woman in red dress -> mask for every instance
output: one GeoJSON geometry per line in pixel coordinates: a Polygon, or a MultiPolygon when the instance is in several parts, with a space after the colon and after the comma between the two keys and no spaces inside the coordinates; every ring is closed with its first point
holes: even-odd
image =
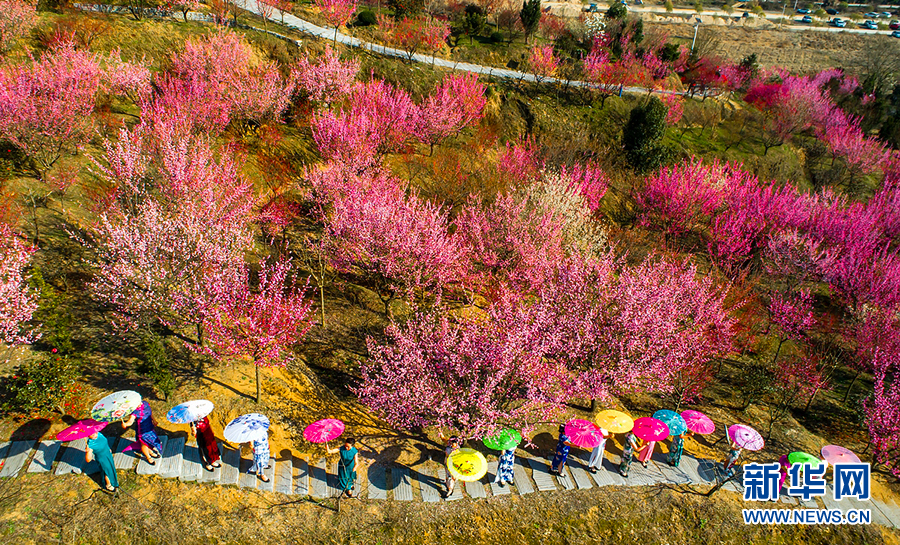
{"type": "Polygon", "coordinates": [[[196,438],[204,467],[207,471],[212,471],[216,468],[221,467],[220,458],[217,442],[209,421],[207,416],[191,423],[191,429],[196,438]]]}

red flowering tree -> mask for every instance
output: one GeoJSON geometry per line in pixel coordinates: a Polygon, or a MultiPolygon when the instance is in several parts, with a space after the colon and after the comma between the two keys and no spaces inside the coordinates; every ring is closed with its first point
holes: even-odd
{"type": "Polygon", "coordinates": [[[535,46],[531,48],[529,55],[528,64],[536,79],[540,83],[543,79],[552,77],[556,74],[560,62],[555,53],[552,45],[546,45],[544,46],[535,46]]]}
{"type": "Polygon", "coordinates": [[[390,35],[392,41],[407,54],[408,60],[412,61],[414,55],[419,51],[436,52],[444,46],[451,31],[450,26],[444,21],[432,18],[404,18],[396,24],[390,35]]]}
{"type": "Polygon", "coordinates": [[[35,4],[21,0],[0,0],[0,54],[4,53],[21,37],[27,34],[36,23],[36,17],[35,4]]]}
{"type": "Polygon", "coordinates": [[[258,274],[258,285],[256,290],[251,289],[251,275],[245,266],[240,274],[215,277],[212,288],[213,296],[206,304],[203,312],[208,344],[211,353],[218,359],[248,357],[254,365],[256,378],[256,403],[261,400],[260,368],[284,367],[294,358],[290,349],[300,341],[312,325],[309,316],[312,302],[304,297],[309,283],[302,283],[292,276],[290,262],[282,259],[270,264],[264,264],[258,274]]]}
{"type": "Polygon", "coordinates": [[[433,146],[446,138],[454,136],[467,127],[476,125],[481,120],[486,102],[484,85],[478,82],[476,74],[446,76],[437,86],[434,91],[424,102],[421,107],[421,129],[420,136],[424,142],[430,145],[433,152],[433,146]]]}
{"type": "Polygon", "coordinates": [[[357,8],[357,2],[354,0],[316,0],[315,2],[321,13],[328,23],[335,27],[334,38],[333,40],[336,45],[336,35],[339,27],[347,24],[350,20],[357,8]]]}
{"type": "Polygon", "coordinates": [[[327,47],[325,53],[313,62],[306,56],[302,57],[292,68],[292,74],[291,79],[295,81],[298,89],[304,92],[309,100],[330,104],[348,95],[352,91],[359,68],[359,62],[354,60],[342,61],[338,53],[332,47],[327,47]]]}

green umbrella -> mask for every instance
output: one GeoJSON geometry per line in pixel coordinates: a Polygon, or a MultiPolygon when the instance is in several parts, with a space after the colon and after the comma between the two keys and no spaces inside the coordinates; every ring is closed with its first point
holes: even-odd
{"type": "Polygon", "coordinates": [[[792,464],[798,463],[803,464],[807,463],[814,467],[818,467],[818,465],[822,463],[822,460],[810,454],[803,452],[793,452],[788,455],[788,461],[792,464]]]}
{"type": "Polygon", "coordinates": [[[516,447],[521,442],[522,438],[521,433],[511,428],[506,428],[495,434],[484,439],[483,441],[484,445],[491,449],[500,451],[512,449],[516,447]]]}

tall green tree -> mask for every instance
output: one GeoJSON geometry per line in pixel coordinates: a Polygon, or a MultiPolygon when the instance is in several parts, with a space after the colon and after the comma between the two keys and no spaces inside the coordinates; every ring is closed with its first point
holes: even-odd
{"type": "Polygon", "coordinates": [[[537,29],[540,21],[541,11],[540,0],[525,0],[521,11],[520,12],[520,18],[525,32],[526,44],[529,38],[537,29]]]}
{"type": "Polygon", "coordinates": [[[629,163],[636,171],[643,172],[655,169],[665,162],[670,154],[669,150],[661,144],[666,130],[666,117],[669,109],[658,99],[653,97],[646,104],[635,107],[630,113],[629,118],[623,130],[622,143],[629,163]]]}

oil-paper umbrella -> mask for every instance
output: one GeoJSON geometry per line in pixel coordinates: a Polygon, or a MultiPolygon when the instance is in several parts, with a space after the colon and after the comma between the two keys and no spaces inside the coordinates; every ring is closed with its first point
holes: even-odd
{"type": "Polygon", "coordinates": [[[125,390],[112,393],[96,403],[92,409],[91,416],[94,420],[102,422],[113,422],[121,419],[130,414],[141,405],[142,401],[140,394],[134,391],[125,390]]]}
{"type": "Polygon", "coordinates": [[[172,407],[166,416],[169,421],[176,424],[183,424],[197,421],[205,417],[211,413],[214,407],[213,402],[206,400],[191,400],[172,407]]]}
{"type": "Polygon", "coordinates": [[[314,422],[305,428],[303,434],[305,439],[314,443],[325,443],[338,437],[343,433],[345,426],[341,420],[333,419],[324,419],[314,422]]]}
{"type": "Polygon", "coordinates": [[[565,435],[569,436],[569,442],[581,448],[593,448],[598,446],[603,441],[603,437],[598,426],[588,420],[580,419],[573,419],[566,423],[564,430],[565,435]]]}
{"type": "Polygon", "coordinates": [[[704,434],[712,433],[715,429],[715,424],[709,417],[700,411],[692,410],[686,410],[680,413],[686,424],[687,429],[695,433],[704,434]]]}
{"type": "Polygon", "coordinates": [[[687,426],[685,421],[682,416],[675,412],[670,410],[658,410],[651,416],[665,423],[669,428],[670,434],[674,436],[680,435],[687,431],[687,426]]]}
{"type": "Polygon", "coordinates": [[[764,446],[764,440],[757,430],[749,426],[740,424],[736,424],[729,427],[727,431],[728,436],[738,447],[753,451],[761,450],[764,446]]]}
{"type": "Polygon", "coordinates": [[[635,421],[628,415],[622,412],[614,410],[604,410],[597,414],[595,418],[595,423],[600,427],[612,433],[626,433],[632,430],[635,421]]]}
{"type": "Polygon", "coordinates": [[[487,462],[484,456],[479,452],[470,448],[460,448],[455,451],[448,457],[447,464],[448,471],[455,478],[465,482],[472,482],[477,481],[483,477],[487,471],[487,462]]]}
{"type": "Polygon", "coordinates": [[[634,421],[633,433],[640,439],[648,441],[661,441],[670,435],[670,431],[667,425],[663,422],[655,418],[647,417],[642,417],[634,421]]]}
{"type": "Polygon", "coordinates": [[[265,436],[270,425],[269,419],[264,415],[257,413],[248,413],[240,416],[234,419],[227,424],[223,432],[224,438],[233,443],[244,443],[260,439],[265,436]]]}
{"type": "Polygon", "coordinates": [[[856,454],[842,446],[834,445],[827,445],[821,449],[822,458],[831,465],[841,464],[858,463],[862,462],[856,454]]]}
{"type": "Polygon", "coordinates": [[[792,464],[800,463],[801,464],[809,464],[814,467],[818,467],[823,461],[818,458],[805,452],[793,452],[788,455],[788,461],[792,464]]]}
{"type": "Polygon", "coordinates": [[[64,442],[77,440],[91,435],[95,432],[102,430],[107,424],[106,422],[100,422],[90,419],[80,421],[61,431],[56,436],[57,440],[64,442]]]}
{"type": "Polygon", "coordinates": [[[510,428],[506,428],[491,436],[487,437],[483,440],[484,445],[491,449],[496,450],[503,451],[515,448],[522,441],[522,436],[520,432],[510,428]]]}

